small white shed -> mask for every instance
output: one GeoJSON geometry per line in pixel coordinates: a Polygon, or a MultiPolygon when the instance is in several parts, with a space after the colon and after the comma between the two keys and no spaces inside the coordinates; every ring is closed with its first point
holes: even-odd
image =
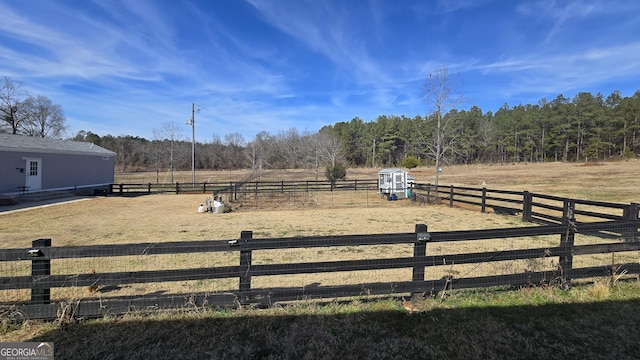
{"type": "Polygon", "coordinates": [[[388,169],[383,169],[378,172],[378,193],[389,196],[395,194],[397,198],[406,198],[409,196],[407,190],[410,188],[413,181],[413,177],[409,176],[407,171],[396,168],[386,168],[388,169]]]}

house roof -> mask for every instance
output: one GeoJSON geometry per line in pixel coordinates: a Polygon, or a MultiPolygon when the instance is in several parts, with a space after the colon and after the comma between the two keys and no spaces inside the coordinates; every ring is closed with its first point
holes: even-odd
{"type": "Polygon", "coordinates": [[[4,134],[0,133],[0,151],[12,151],[36,153],[69,153],[91,155],[115,156],[115,152],[106,149],[91,143],[47,138],[43,138],[20,135],[4,134]]]}

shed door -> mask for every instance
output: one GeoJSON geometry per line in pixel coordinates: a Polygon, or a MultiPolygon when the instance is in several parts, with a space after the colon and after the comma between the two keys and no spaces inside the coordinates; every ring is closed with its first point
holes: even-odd
{"type": "Polygon", "coordinates": [[[29,191],[37,190],[41,190],[42,168],[42,160],[38,158],[26,158],[26,172],[26,178],[25,185],[29,187],[29,191]]]}
{"type": "Polygon", "coordinates": [[[395,187],[394,185],[395,190],[404,190],[405,188],[405,186],[404,173],[397,173],[395,176],[395,187]]]}

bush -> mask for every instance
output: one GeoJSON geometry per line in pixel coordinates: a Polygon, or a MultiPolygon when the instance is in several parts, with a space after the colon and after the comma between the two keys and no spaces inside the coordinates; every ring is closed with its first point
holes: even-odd
{"type": "Polygon", "coordinates": [[[402,163],[402,166],[406,168],[411,169],[416,167],[420,165],[420,159],[417,158],[413,156],[407,156],[402,163]]]}
{"type": "Polygon", "coordinates": [[[334,165],[328,165],[325,169],[325,174],[326,178],[332,182],[334,182],[337,180],[342,180],[346,179],[346,169],[343,164],[337,163],[334,165]]]}

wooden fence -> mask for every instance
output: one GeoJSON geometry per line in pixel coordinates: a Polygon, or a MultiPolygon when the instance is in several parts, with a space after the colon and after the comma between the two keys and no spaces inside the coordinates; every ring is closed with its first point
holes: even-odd
{"type": "Polygon", "coordinates": [[[416,184],[414,188],[414,200],[445,203],[452,207],[458,206],[479,208],[481,212],[491,211],[501,214],[521,216],[523,221],[536,223],[545,225],[562,224],[567,201],[571,201],[574,206],[574,216],[578,222],[604,221],[608,220],[615,221],[624,220],[637,221],[639,217],[639,203],[626,204],[565,198],[556,196],[533,193],[526,191],[515,191],[455,186],[440,186],[436,189],[432,184],[416,184]]]}
{"type": "Polygon", "coordinates": [[[243,231],[237,240],[225,241],[220,240],[87,246],[53,247],[50,239],[35,240],[29,249],[0,249],[0,262],[31,262],[31,275],[0,276],[0,292],[24,289],[32,291],[30,302],[4,304],[27,318],[55,319],[63,311],[79,317],[90,317],[148,309],[269,304],[276,302],[306,299],[330,299],[366,296],[434,293],[451,289],[558,284],[568,286],[572,280],[619,274],[640,274],[640,265],[635,254],[620,259],[636,258],[622,263],[601,264],[594,266],[574,266],[575,258],[597,254],[625,253],[640,250],[638,239],[639,220],[619,219],[586,223],[576,222],[575,201],[564,200],[562,223],[531,226],[483,230],[429,232],[426,225],[416,224],[414,233],[299,237],[268,239],[254,239],[251,231],[243,231]],[[113,260],[122,256],[142,256],[197,253],[220,254],[236,254],[236,265],[138,271],[122,268],[115,272],[101,272],[61,274],[51,269],[59,259],[105,258],[113,260]],[[75,287],[102,287],[169,282],[180,282],[209,279],[237,279],[237,286],[230,290],[166,295],[92,299],[51,299],[51,289],[75,287]],[[283,263],[254,263],[256,252],[273,250],[325,248],[354,248],[404,244],[413,248],[413,256],[386,257],[347,260],[283,263]],[[260,287],[254,285],[255,278],[266,276],[284,276],[296,274],[315,274],[362,271],[371,272],[387,269],[407,269],[412,273],[410,278],[322,286],[312,276],[307,283],[281,287],[260,287]],[[533,247],[494,249],[486,251],[438,253],[437,249],[445,244],[487,241],[492,239],[538,245],[533,247]],[[537,269],[525,269],[508,273],[484,274],[477,276],[476,266],[508,261],[551,260],[552,265],[537,269]],[[460,276],[450,272],[443,276],[434,268],[455,266],[472,266],[468,272],[460,276]],[[607,232],[608,238],[597,237],[595,241],[576,244],[576,235],[588,236],[607,232]],[[531,242],[534,237],[543,237],[546,242],[531,242]]]}
{"type": "Polygon", "coordinates": [[[257,181],[227,182],[181,183],[127,183],[111,184],[110,193],[118,195],[133,195],[159,193],[207,193],[226,194],[228,199],[234,200],[266,194],[281,193],[321,192],[350,190],[354,191],[371,190],[377,190],[377,180],[339,180],[334,182],[318,180],[290,181],[257,181]]]}

